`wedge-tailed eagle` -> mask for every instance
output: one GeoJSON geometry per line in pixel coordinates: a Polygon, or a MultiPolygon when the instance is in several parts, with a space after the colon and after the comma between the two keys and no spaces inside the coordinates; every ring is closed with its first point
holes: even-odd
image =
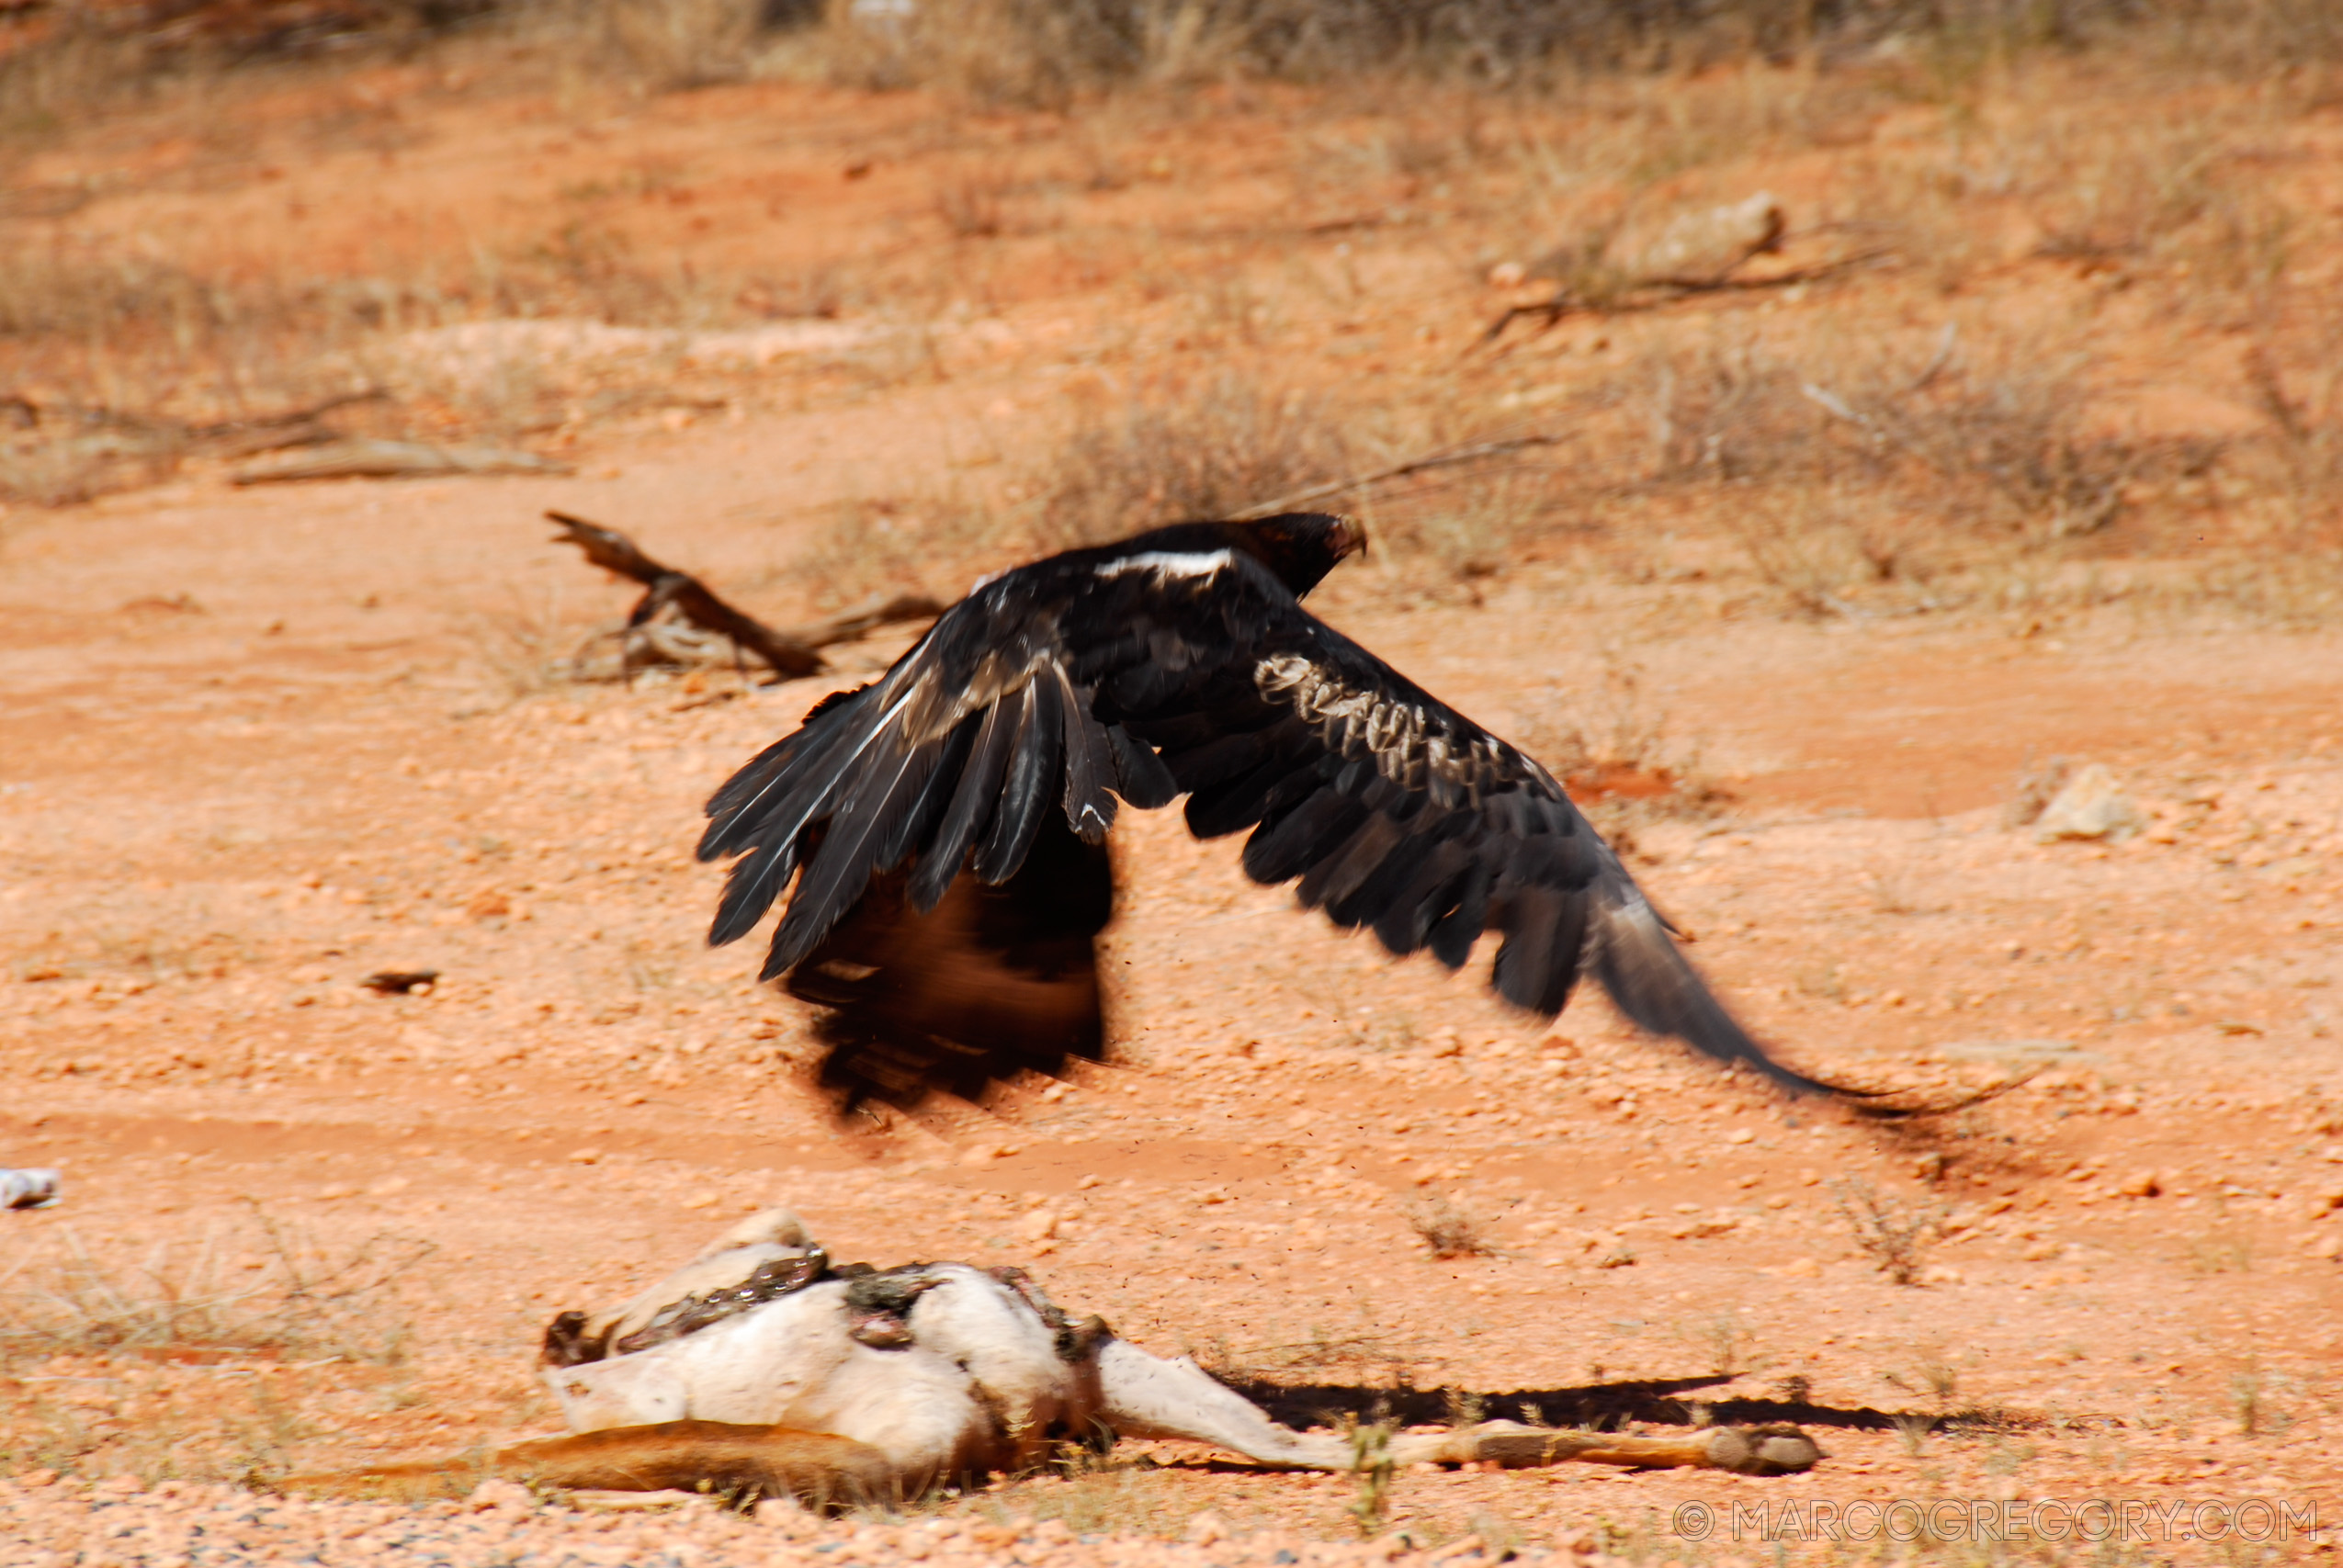
{"type": "Polygon", "coordinates": [[[762,976],[825,1008],[823,1081],[852,1105],[871,1097],[906,1107],[940,1089],[974,1100],[1024,1068],[1053,1074],[1104,1048],[1094,942],[1115,903],[1105,839],[1121,802],[1154,810],[1185,795],[1187,825],[1203,840],[1250,830],[1241,864],[1264,886],[1299,878],[1299,899],[1346,929],[1368,926],[1394,955],[1425,950],[1454,970],[1486,931],[1500,935],[1490,982],[1512,1004],[1554,1017],[1581,976],[1592,976],[1633,1021],[1797,1090],[1829,1089],[1772,1061],[1711,994],[1614,853],[1540,763],[1444,705],[1304,608],[1302,599],[1364,539],[1342,516],[1296,513],[1251,523],[1185,523],[1017,567],[981,582],[874,682],[828,697],[713,795],[699,858],[735,857],[708,940],[718,945],[744,937],[787,892],[762,976]]]}

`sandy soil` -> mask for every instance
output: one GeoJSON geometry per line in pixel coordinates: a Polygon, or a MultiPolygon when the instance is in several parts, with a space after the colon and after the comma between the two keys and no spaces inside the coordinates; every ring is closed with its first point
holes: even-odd
{"type": "MultiPolygon", "coordinates": [[[[842,1130],[800,1083],[804,1016],[751,981],[753,954],[699,945],[718,875],[689,862],[701,799],[833,682],[741,691],[730,675],[583,687],[513,672],[626,607],[533,521],[549,505],[620,523],[780,618],[825,596],[787,564],[826,544],[820,510],[1030,443],[1131,328],[1068,279],[993,256],[998,329],[942,335],[934,377],[889,379],[786,361],[727,412],[582,426],[561,436],[579,475],[232,491],[209,471],[62,513],[13,513],[0,539],[1,1163],[63,1168],[67,1201],[4,1219],[16,1279],[55,1282],[78,1247],[122,1280],[278,1279],[279,1257],[419,1258],[262,1352],[143,1354],[17,1340],[0,1373],[0,1529],[13,1563],[413,1562],[1126,1562],[1145,1536],[1178,1564],[1356,1561],[1353,1481],[1276,1475],[1192,1450],[949,1500],[903,1524],[583,1511],[511,1495],[419,1509],[274,1502],[230,1481],[545,1431],[530,1360],[551,1313],[633,1291],[737,1213],[785,1201],[843,1258],[1016,1261],[1137,1341],[1293,1386],[1298,1418],[1395,1388],[1453,1389],[1556,1420],[1794,1415],[1829,1455],[1794,1481],[1591,1472],[1403,1474],[1387,1524],[1413,1542],[1753,1562],[1782,1542],[1692,1537],[1679,1506],[2031,1499],[2281,1500],[2337,1528],[2335,1374],[2343,1357],[2343,636],[2108,612],[1810,621],[1718,610],[1710,585],[1621,581],[1562,555],[1440,593],[1387,557],[1329,584],[1322,612],[1468,712],[1524,734],[1631,668],[1636,702],[1731,793],[1720,815],[1638,825],[1636,870],[1746,1016],[1802,1068],[1879,1085],[2030,1082],[1961,1114],[1896,1127],[1779,1098],[1633,1035],[1593,997],[1543,1029],[1457,979],[1335,936],[1160,814],[1118,829],[1126,902],[1111,934],[1118,1064],[992,1108],[842,1130]],[[2153,824],[2123,844],[2041,843],[2003,818],[2017,773],[2049,754],[2109,763],[2153,824]],[[1846,1213],[1865,1199],[1939,1227],[1895,1284],[1846,1213]],[[1487,1251],[1435,1259],[1413,1224],[1437,1200],[1470,1217],[1487,1251]],[[427,994],[379,997],[357,983],[380,968],[440,970],[427,994]]],[[[710,138],[751,111],[780,128],[753,204],[719,180],[699,207],[738,245],[830,224],[882,241],[907,208],[832,167],[837,148],[934,133],[910,101],[777,90],[669,101],[637,116],[642,138],[710,138]]],[[[509,166],[543,204],[573,172],[525,104],[461,102],[378,195],[492,226],[509,166]]],[[[384,225],[331,171],[362,147],[236,196],[314,212],[320,244],[437,243],[426,220],[384,225]]],[[[1248,238],[1274,197],[1228,182],[1111,196],[1248,238]]],[[[1426,354],[1409,310],[1453,349],[1490,300],[1427,288],[1389,308],[1393,357],[1426,354]]],[[[168,178],[106,220],[235,243],[234,201],[183,211],[168,178]]],[[[2179,1523],[2125,1548],[2141,1556],[2313,1549],[2199,1541],[2179,1523]]],[[[842,651],[844,680],[902,646],[878,639],[842,651]]],[[[103,138],[55,159],[137,160],[103,138]]]]}

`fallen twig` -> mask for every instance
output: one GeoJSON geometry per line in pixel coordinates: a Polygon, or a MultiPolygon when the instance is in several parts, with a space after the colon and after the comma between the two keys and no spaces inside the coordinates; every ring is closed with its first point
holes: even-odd
{"type": "Polygon", "coordinates": [[[1828,277],[1893,254],[1894,246],[1882,246],[1832,261],[1758,277],[1725,277],[1710,280],[1683,280],[1653,285],[1643,298],[1597,304],[1573,297],[1567,286],[1546,300],[1508,307],[1467,350],[1467,354],[1494,344],[1515,321],[1526,317],[1542,318],[1542,330],[1550,328],[1573,312],[1614,315],[1654,310],[1689,297],[1725,292],[1746,292],[1790,287],[1828,277]]]}
{"type": "Polygon", "coordinates": [[[946,606],[924,593],[900,593],[891,596],[876,597],[860,606],[821,622],[792,630],[787,636],[816,649],[855,640],[882,626],[937,617],[946,606]]]}
{"type": "Polygon", "coordinates": [[[1376,469],[1302,489],[1254,505],[1234,514],[1237,521],[1268,517],[1298,505],[1361,489],[1387,480],[1437,468],[1503,455],[1527,447],[1557,445],[1563,437],[1541,433],[1458,445],[1436,449],[1376,469]]]}
{"type": "Polygon", "coordinates": [[[232,482],[240,485],[344,478],[408,478],[493,474],[566,474],[573,471],[569,464],[524,451],[472,446],[443,447],[416,443],[362,438],[327,439],[287,455],[246,465],[231,475],[232,482]]]}
{"type": "Polygon", "coordinates": [[[310,426],[325,414],[358,403],[387,398],[387,390],[375,386],[276,413],[196,423],[165,415],[147,414],[95,405],[47,402],[21,391],[0,395],[0,408],[15,411],[20,427],[38,428],[46,423],[63,423],[89,427],[124,430],[199,443],[310,426]]]}

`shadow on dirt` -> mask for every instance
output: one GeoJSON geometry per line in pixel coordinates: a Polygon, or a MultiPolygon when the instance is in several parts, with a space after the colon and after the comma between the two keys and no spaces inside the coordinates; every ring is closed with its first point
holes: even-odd
{"type": "MultiPolygon", "coordinates": [[[[1482,1393],[1451,1388],[1374,1387],[1353,1384],[1285,1384],[1258,1380],[1231,1380],[1230,1387],[1265,1409],[1279,1422],[1299,1427],[1340,1425],[1345,1417],[1395,1422],[1403,1427],[1485,1418],[1520,1419],[1535,1425],[1596,1430],[1619,1429],[1633,1424],[1672,1426],[1752,1426],[1775,1423],[1857,1430],[1985,1428],[2013,1430],[2049,1425],[2042,1415],[1996,1408],[1969,1408],[1936,1413],[1827,1406],[1802,1400],[1688,1396],[1731,1382],[1731,1378],[1713,1376],[1617,1382],[1568,1388],[1482,1393]]],[[[2088,1424],[2115,1425],[2109,1417],[2084,1417],[2088,1424]]]]}

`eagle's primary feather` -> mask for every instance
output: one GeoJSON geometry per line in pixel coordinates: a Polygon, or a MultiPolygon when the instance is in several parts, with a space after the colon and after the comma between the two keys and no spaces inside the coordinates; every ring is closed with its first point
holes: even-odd
{"type": "Polygon", "coordinates": [[[1299,899],[1346,929],[1368,927],[1395,955],[1426,949],[1453,970],[1488,931],[1500,936],[1490,980],[1508,1001],[1551,1017],[1590,975],[1635,1022],[1799,1090],[1830,1088],[1774,1063],[1709,992],[1620,862],[1544,767],[1412,683],[1303,608],[1300,599],[1364,541],[1348,519],[1301,513],[1249,524],[1187,523],[1023,566],[981,582],[876,682],[818,705],[802,728],[745,765],[710,801],[701,859],[735,855],[710,942],[745,935],[797,878],[763,973],[832,1010],[825,1079],[848,1096],[912,1103],[933,1088],[973,1097],[1024,1067],[1050,1071],[1103,1049],[1093,942],[1112,908],[1112,882],[1103,841],[1121,799],[1151,809],[1186,794],[1186,822],[1203,839],[1248,830],[1243,869],[1266,885],[1297,879],[1299,899]]]}

